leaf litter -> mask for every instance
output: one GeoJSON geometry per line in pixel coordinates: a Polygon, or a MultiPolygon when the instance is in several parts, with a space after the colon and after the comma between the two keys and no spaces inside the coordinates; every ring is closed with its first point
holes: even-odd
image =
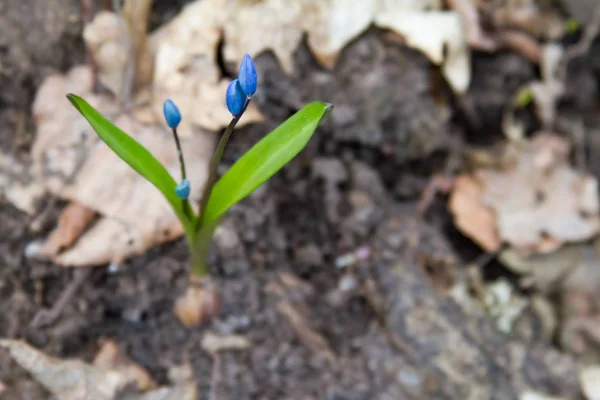
{"type": "MultiPolygon", "coordinates": [[[[152,37],[150,48],[135,55],[136,61],[146,57],[155,58],[153,74],[138,71],[135,83],[149,86],[136,95],[133,108],[125,112],[116,107],[111,96],[93,94],[87,87],[81,92],[96,98],[98,108],[130,128],[129,132],[147,139],[149,143],[164,143],[157,139],[161,135],[168,137],[168,132],[161,131],[160,104],[165,97],[183,96],[178,101],[183,109],[196,110],[198,103],[206,106],[200,112],[183,114],[193,114],[183,130],[186,141],[205,136],[198,128],[216,130],[228,121],[229,116],[218,111],[220,105],[216,100],[223,94],[222,84],[214,57],[216,44],[221,40],[220,31],[224,26],[225,44],[225,57],[231,63],[240,58],[244,51],[244,40],[252,41],[252,35],[244,36],[237,31],[243,26],[242,22],[225,24],[226,18],[216,18],[205,27],[197,28],[197,15],[189,18],[189,23],[195,22],[196,26],[179,29],[175,22],[152,37]],[[198,43],[198,38],[189,32],[209,39],[206,48],[194,48],[191,43],[198,43]],[[180,63],[164,62],[174,55],[180,55],[180,63]],[[168,35],[183,36],[179,42],[168,35]],[[204,35],[215,28],[214,36],[204,35]]],[[[55,148],[56,135],[44,138],[42,126],[46,128],[60,124],[53,114],[67,115],[66,106],[61,112],[59,107],[50,107],[56,98],[62,98],[63,92],[58,96],[45,98],[48,113],[40,112],[41,121],[39,126],[38,139],[43,145],[36,144],[39,151],[35,171],[48,180],[48,190],[59,196],[69,192],[65,197],[72,200],[70,207],[77,211],[95,210],[101,213],[100,220],[77,242],[75,250],[81,245],[79,252],[61,254],[55,261],[76,264],[90,254],[94,255],[89,260],[101,262],[107,254],[93,254],[92,248],[101,237],[111,237],[116,243],[130,237],[141,238],[131,245],[138,253],[146,245],[163,241],[179,235],[177,228],[167,222],[168,217],[157,210],[150,213],[153,224],[140,224],[136,221],[123,220],[122,216],[137,208],[127,208],[127,194],[114,196],[115,192],[107,190],[115,199],[102,198],[103,206],[98,206],[94,199],[94,194],[104,194],[98,187],[90,189],[86,185],[97,180],[99,175],[113,176],[111,170],[100,167],[114,162],[98,152],[98,142],[89,139],[93,134],[71,116],[67,125],[77,139],[59,143],[55,148]],[[93,155],[94,159],[106,161],[88,165],[87,155],[93,155]],[[172,227],[171,235],[164,235],[165,227],[172,227]],[[164,238],[160,238],[158,232],[162,229],[164,238]],[[90,209],[85,202],[93,203],[90,209]],[[89,174],[80,176],[85,170],[89,174]]],[[[484,182],[490,180],[506,187],[524,177],[518,177],[526,169],[519,164],[530,165],[531,161],[517,158],[515,170],[484,170],[461,176],[453,194],[455,200],[461,197],[458,193],[462,190],[463,200],[474,207],[477,218],[465,216],[464,209],[469,208],[462,204],[463,212],[453,210],[459,227],[469,234],[485,248],[496,252],[504,242],[512,246],[507,250],[525,257],[552,255],[574,246],[571,242],[579,242],[597,234],[597,199],[591,195],[596,184],[570,168],[564,158],[559,165],[544,166],[540,174],[547,186],[541,184],[543,196],[552,196],[576,182],[575,187],[585,187],[569,198],[569,211],[549,202],[566,217],[562,225],[554,228],[540,223],[537,234],[526,232],[532,240],[524,248],[516,245],[514,226],[524,223],[512,214],[517,207],[530,208],[531,192],[525,202],[506,206],[484,182]],[[587,220],[574,225],[573,207],[584,211],[579,216],[587,220]],[[512,219],[517,219],[517,224],[511,223],[512,219]]],[[[326,10],[332,15],[331,20],[324,21],[315,17],[317,21],[324,22],[312,31],[305,27],[291,26],[287,44],[274,49],[286,72],[292,70],[291,53],[297,46],[304,32],[308,33],[309,43],[318,60],[328,67],[332,67],[340,51],[347,42],[355,37],[371,23],[394,30],[406,36],[408,44],[425,52],[432,61],[443,66],[444,73],[454,89],[459,92],[466,90],[469,80],[468,57],[461,26],[454,13],[439,11],[440,2],[434,1],[427,5],[435,9],[438,15],[410,15],[414,12],[426,14],[423,10],[398,10],[400,17],[394,18],[380,10],[372,11],[379,6],[371,5],[367,10],[347,6],[344,1],[318,2],[322,10],[326,10]],[[454,33],[426,38],[411,33],[420,27],[432,23],[442,26],[441,31],[454,33]],[[444,41],[443,36],[462,37],[449,47],[451,57],[441,57],[448,43],[444,41]],[[339,38],[333,35],[340,31],[339,38]]],[[[115,95],[123,89],[125,78],[122,70],[127,67],[131,49],[127,46],[114,44],[122,39],[120,34],[101,39],[93,51],[97,57],[101,81],[115,95]],[[108,69],[116,66],[114,62],[104,66],[102,62],[110,59],[123,68],[108,69]]],[[[98,355],[95,363],[91,366],[78,361],[72,364],[75,374],[83,372],[86,378],[109,379],[105,388],[111,389],[128,386],[122,382],[138,382],[144,380],[144,370],[129,363],[131,373],[123,373],[123,368],[113,365],[118,352],[114,344],[103,346],[104,356],[98,355]],[[93,368],[119,371],[125,378],[117,378],[107,372],[103,375],[93,368]]],[[[22,342],[0,341],[0,346],[9,348],[15,359],[35,359],[47,367],[50,359],[53,366],[71,362],[48,358],[22,342]]],[[[116,174],[113,181],[102,180],[104,189],[114,187],[126,189],[131,184],[136,190],[124,190],[129,194],[143,192],[149,204],[162,202],[154,198],[148,187],[138,191],[142,186],[134,177],[116,174]]],[[[141,396],[135,395],[122,398],[135,399],[158,399],[193,398],[190,385],[150,391],[141,396]]],[[[54,249],[66,246],[76,241],[78,227],[60,223],[55,233],[65,232],[53,244],[52,237],[45,244],[54,249]]],[[[240,16],[257,16],[266,9],[273,10],[279,6],[277,1],[239,2],[240,16]]],[[[88,75],[83,80],[60,77],[66,80],[66,87],[79,87],[80,83],[90,81],[91,72],[82,69],[73,69],[70,74],[88,75]]],[[[121,249],[117,247],[109,250],[119,256],[111,260],[119,260],[131,254],[131,248],[121,249]]],[[[188,7],[201,9],[200,4],[225,4],[221,1],[205,0],[188,7]]],[[[247,122],[261,121],[260,115],[256,109],[247,122]]],[[[273,48],[260,42],[255,53],[273,48]]],[[[415,2],[404,1],[402,6],[420,8],[415,2]]],[[[589,394],[582,373],[582,382],[588,398],[598,398],[589,394]]],[[[114,23],[113,14],[105,17],[105,23],[114,23]]],[[[119,23],[112,32],[121,32],[123,25],[119,23]]],[[[74,211],[67,208],[63,215],[65,219],[74,211]]],[[[310,1],[305,1],[301,7],[311,7],[310,1]]],[[[154,386],[150,377],[149,382],[146,390],[154,386]]],[[[294,10],[301,15],[307,8],[294,10]]],[[[66,394],[62,392],[57,398],[77,398],[73,397],[60,397],[66,394]]],[[[275,18],[274,26],[283,23],[275,18]]],[[[101,30],[106,30],[106,25],[99,24],[101,30]]],[[[167,142],[157,147],[168,148],[167,142]]],[[[177,169],[172,166],[171,171],[176,175],[177,169]]],[[[32,210],[31,206],[25,206],[23,210],[32,210]]],[[[93,42],[87,37],[88,46],[93,42]]],[[[536,270],[531,266],[527,271],[536,270]]],[[[537,210],[542,217],[544,212],[537,210]]]]}
{"type": "Polygon", "coordinates": [[[496,252],[505,244],[525,254],[549,253],[565,244],[585,241],[595,236],[600,229],[600,208],[597,191],[598,183],[594,177],[575,170],[569,164],[570,144],[558,135],[542,132],[526,142],[508,145],[498,168],[482,167],[459,177],[452,191],[449,205],[457,227],[487,251],[496,252]]]}
{"type": "MultiPolygon", "coordinates": [[[[231,118],[222,100],[228,80],[221,76],[216,49],[224,39],[223,54],[227,63],[238,63],[246,52],[254,55],[272,49],[286,72],[291,72],[293,53],[306,32],[311,50],[325,66],[332,67],[344,46],[372,24],[395,31],[405,38],[407,44],[424,52],[434,63],[439,64],[452,87],[460,93],[467,89],[470,78],[469,53],[458,13],[443,10],[440,0],[391,2],[367,1],[359,7],[349,6],[347,0],[314,1],[302,0],[293,6],[273,0],[256,2],[238,1],[233,4],[223,0],[205,0],[191,3],[175,18],[150,35],[147,34],[147,2],[135,7],[126,0],[123,15],[102,11],[84,28],[84,39],[93,57],[94,67],[75,67],[65,75],[51,75],[39,88],[33,108],[38,130],[32,153],[35,176],[50,194],[72,201],[100,215],[87,229],[68,229],[64,224],[42,248],[58,264],[72,266],[118,264],[129,256],[142,253],[149,247],[182,236],[181,228],[157,191],[112,154],[101,144],[83,118],[77,115],[67,101],[57,101],[70,91],[87,98],[92,105],[143,144],[177,177],[177,161],[171,135],[162,121],[162,101],[171,97],[178,105],[184,117],[179,130],[191,177],[192,199],[197,200],[206,175],[206,167],[214,141],[213,131],[225,127],[231,118]],[[110,93],[95,93],[93,85],[96,77],[110,93]],[[260,18],[261,30],[248,29],[249,22],[260,18]]],[[[262,121],[262,116],[252,105],[241,124],[262,121]]]]}
{"type": "MultiPolygon", "coordinates": [[[[171,134],[166,127],[141,121],[134,115],[121,112],[108,95],[92,93],[91,70],[86,67],[76,67],[67,76],[52,75],[41,86],[34,104],[34,113],[38,126],[38,134],[32,150],[35,174],[49,192],[57,196],[74,201],[102,215],[76,242],[74,246],[51,257],[58,264],[77,266],[119,263],[129,256],[143,252],[152,245],[179,237],[183,232],[177,219],[156,189],[133,171],[104,145],[100,141],[85,120],[66,102],[55,101],[69,92],[77,92],[87,97],[92,104],[108,116],[115,119],[116,124],[142,143],[166,166],[173,176],[177,176],[179,169],[177,156],[171,134]]],[[[215,136],[202,132],[192,137],[185,139],[183,147],[189,169],[194,172],[189,177],[193,189],[191,198],[198,200],[201,188],[207,173],[207,164],[215,136]]]]}
{"type": "Polygon", "coordinates": [[[197,390],[193,381],[176,382],[172,387],[158,387],[147,371],[120,352],[117,344],[111,341],[103,341],[93,363],[89,364],[79,360],[63,360],[48,356],[22,341],[1,339],[0,348],[6,349],[10,355],[20,366],[26,370],[58,400],[112,400],[118,397],[130,400],[191,400],[197,398],[197,390]]]}

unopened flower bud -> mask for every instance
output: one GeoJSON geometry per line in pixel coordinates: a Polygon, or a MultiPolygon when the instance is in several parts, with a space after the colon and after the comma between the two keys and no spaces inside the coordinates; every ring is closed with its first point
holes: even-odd
{"type": "Polygon", "coordinates": [[[238,79],[235,79],[229,83],[226,93],[226,104],[229,111],[235,116],[239,115],[242,111],[246,100],[246,96],[240,86],[238,79]]]}
{"type": "Polygon", "coordinates": [[[238,78],[242,91],[248,96],[252,96],[256,92],[257,86],[257,74],[255,65],[251,57],[247,54],[245,54],[242,61],[239,69],[238,78]]]}
{"type": "Polygon", "coordinates": [[[182,117],[180,112],[178,108],[175,104],[171,99],[166,99],[163,105],[163,110],[164,116],[168,126],[173,129],[176,129],[181,121],[182,117]]]}
{"type": "Polygon", "coordinates": [[[180,199],[185,200],[189,197],[191,189],[189,180],[187,179],[183,179],[182,182],[177,185],[175,189],[176,194],[180,199]]]}

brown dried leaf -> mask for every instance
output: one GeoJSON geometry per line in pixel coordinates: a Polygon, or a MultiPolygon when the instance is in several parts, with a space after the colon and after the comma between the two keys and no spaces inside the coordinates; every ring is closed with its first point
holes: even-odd
{"type": "Polygon", "coordinates": [[[564,140],[557,136],[542,134],[531,141],[522,151],[515,163],[506,167],[505,171],[489,170],[478,171],[477,175],[484,186],[483,202],[496,211],[498,230],[501,239],[514,247],[526,251],[540,251],[540,246],[547,236],[563,242],[576,242],[586,240],[594,236],[600,230],[600,223],[598,197],[596,192],[597,182],[595,178],[581,174],[571,168],[566,162],[565,150],[569,145],[562,146],[556,143],[564,140]]]}
{"type": "MultiPolygon", "coordinates": [[[[180,67],[168,65],[175,59],[176,65],[192,54],[196,55],[193,68],[202,71],[208,76],[215,76],[214,49],[223,30],[225,61],[238,64],[244,53],[255,55],[272,49],[286,72],[292,72],[292,57],[306,32],[308,39],[308,45],[318,60],[328,67],[333,67],[343,47],[373,24],[385,28],[392,29],[405,37],[408,44],[422,51],[430,57],[433,62],[440,65],[451,86],[460,93],[467,89],[470,77],[469,55],[461,20],[455,12],[441,12],[441,0],[390,2],[371,0],[357,2],[350,0],[302,0],[291,3],[277,0],[245,1],[206,0],[189,5],[167,28],[176,32],[167,36],[187,45],[171,47],[173,42],[163,42],[163,49],[159,49],[159,59],[163,60],[157,70],[169,70],[168,74],[158,73],[170,81],[168,86],[177,85],[181,78],[176,76],[180,67]],[[448,50],[447,57],[442,57],[444,47],[448,50]]],[[[162,83],[162,78],[154,81],[162,83]]]]}
{"type": "MultiPolygon", "coordinates": [[[[99,221],[77,241],[74,247],[53,257],[55,262],[65,265],[95,265],[113,262],[117,263],[132,255],[141,253],[151,246],[182,236],[182,227],[160,192],[140,176],[101,142],[88,123],[66,100],[56,101],[69,92],[74,92],[84,97],[95,107],[133,137],[147,147],[154,155],[177,178],[179,174],[178,158],[172,135],[164,125],[138,121],[134,114],[121,114],[109,95],[95,94],[91,91],[90,70],[85,67],[76,67],[65,76],[56,75],[48,78],[40,87],[33,108],[38,130],[32,153],[35,174],[48,190],[57,196],[78,202],[102,215],[99,221]]],[[[183,140],[182,144],[192,188],[191,200],[198,201],[207,172],[207,167],[214,141],[214,135],[204,132],[197,132],[191,137],[183,140]]],[[[137,111],[144,109],[138,106],[137,111]]]]}
{"type": "Polygon", "coordinates": [[[123,354],[121,352],[116,342],[109,340],[105,340],[101,345],[100,349],[96,355],[92,366],[106,371],[113,370],[118,372],[123,380],[130,382],[135,382],[136,388],[141,391],[146,391],[157,387],[156,383],[147,371],[123,354]]]}
{"type": "Polygon", "coordinates": [[[546,253],[556,250],[562,243],[579,242],[584,241],[596,235],[600,231],[599,201],[597,191],[597,180],[591,176],[579,173],[570,167],[567,160],[570,147],[564,139],[555,135],[542,133],[517,148],[516,156],[506,160],[501,168],[479,168],[467,179],[459,179],[450,199],[450,206],[453,211],[455,222],[460,229],[487,249],[493,248],[483,238],[489,237],[491,229],[489,217],[483,225],[479,219],[471,218],[472,207],[479,213],[480,202],[495,213],[494,229],[501,241],[524,253],[546,253]],[[461,196],[462,192],[470,194],[465,201],[461,196]]]}
{"type": "Polygon", "coordinates": [[[421,51],[435,64],[441,66],[442,73],[453,90],[458,93],[464,93],[469,86],[471,77],[470,58],[464,22],[456,12],[440,11],[423,11],[427,6],[426,2],[415,2],[412,8],[419,4],[417,9],[401,7],[396,4],[380,7],[374,21],[377,26],[391,29],[402,35],[406,40],[408,45],[421,51]]]}
{"type": "Polygon", "coordinates": [[[12,358],[23,368],[32,374],[35,379],[39,382],[59,400],[112,400],[117,392],[132,382],[129,377],[120,375],[118,371],[99,369],[78,360],[60,360],[46,355],[22,341],[10,340],[0,340],[0,347],[7,349],[12,358]]]}
{"type": "Polygon", "coordinates": [[[88,225],[92,222],[96,214],[95,211],[75,201],[70,203],[62,212],[59,218],[57,227],[51,233],[40,250],[39,254],[48,257],[57,255],[62,249],[70,247],[80,236],[88,225]]]}
{"type": "Polygon", "coordinates": [[[138,395],[127,395],[123,396],[122,400],[196,400],[198,397],[198,391],[195,383],[192,382],[171,387],[163,387],[150,392],[138,395]]]}
{"type": "MultiPolygon", "coordinates": [[[[182,137],[189,137],[193,126],[197,125],[205,129],[216,130],[225,126],[231,121],[231,115],[225,106],[224,95],[228,83],[228,79],[222,79],[220,69],[218,65],[216,49],[220,40],[223,27],[232,24],[228,19],[228,14],[237,7],[230,7],[224,0],[210,0],[192,3],[175,18],[152,35],[151,44],[155,57],[153,84],[153,111],[158,115],[162,115],[162,104],[165,98],[171,98],[178,106],[184,117],[178,130],[182,137]]],[[[240,126],[264,119],[255,104],[252,102],[240,122],[240,126]]],[[[239,62],[243,55],[233,61],[239,62]]],[[[263,34],[263,27],[259,31],[263,34]]],[[[247,21],[244,26],[251,22],[247,21]]]]}
{"type": "Polygon", "coordinates": [[[192,400],[197,398],[197,392],[196,385],[192,382],[184,382],[172,387],[162,387],[148,392],[149,389],[154,389],[156,385],[148,373],[121,353],[115,343],[110,341],[105,342],[97,355],[93,365],[88,364],[78,360],[61,360],[46,355],[22,341],[12,340],[0,340],[0,347],[7,349],[11,357],[59,400],[114,400],[122,389],[128,388],[127,393],[118,398],[130,400],[192,400]],[[129,393],[132,387],[146,393],[129,393]]]}
{"type": "Polygon", "coordinates": [[[449,202],[449,207],[453,215],[455,224],[465,235],[469,237],[487,251],[494,252],[500,249],[501,243],[500,239],[496,231],[496,218],[493,211],[482,203],[481,198],[483,192],[480,184],[474,178],[464,175],[457,178],[453,187],[449,202]]]}

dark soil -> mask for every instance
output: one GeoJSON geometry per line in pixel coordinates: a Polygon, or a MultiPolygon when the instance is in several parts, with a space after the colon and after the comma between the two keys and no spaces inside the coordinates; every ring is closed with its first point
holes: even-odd
{"type": "MultiPolygon", "coordinates": [[[[63,205],[51,199],[38,206],[48,213],[41,231],[32,232],[29,218],[8,204],[0,204],[0,337],[21,338],[51,355],[92,360],[101,338],[115,339],[123,352],[149,370],[158,383],[169,384],[168,371],[174,365],[190,361],[203,399],[277,399],[445,399],[482,398],[515,399],[525,387],[537,387],[554,395],[579,396],[573,360],[536,335],[504,337],[484,318],[464,316],[443,293],[449,285],[464,274],[463,259],[478,255],[476,248],[452,229],[443,197],[438,196],[425,218],[416,213],[418,198],[433,174],[443,172],[454,143],[492,143],[501,138],[501,114],[518,86],[537,76],[536,68],[514,53],[475,54],[473,86],[466,98],[457,99],[439,82],[439,73],[422,54],[398,45],[386,32],[372,29],[349,46],[332,72],[321,68],[304,45],[296,52],[296,75],[285,77],[271,53],[256,58],[264,90],[257,100],[267,122],[238,130],[223,162],[228,165],[263,134],[311,99],[333,102],[336,110],[300,157],[228,214],[214,241],[212,274],[219,289],[221,308],[214,320],[197,328],[184,328],[173,314],[173,303],[187,285],[187,250],[183,240],[160,246],[119,266],[117,271],[96,267],[53,324],[35,329],[30,323],[40,309],[51,307],[74,279],[74,270],[25,258],[24,251],[30,241],[47,235],[63,205]],[[252,348],[210,355],[200,347],[205,332],[245,334],[252,348]],[[306,341],[281,310],[283,304],[289,304],[303,316],[306,326],[325,340],[319,345],[306,341]],[[370,249],[370,258],[345,268],[335,267],[336,258],[362,247],[370,249]],[[510,362],[514,352],[521,354],[519,366],[510,362]]],[[[82,25],[78,0],[35,2],[31,0],[6,0],[0,4],[0,148],[26,160],[33,136],[30,107],[37,86],[49,72],[84,62],[86,56],[79,37],[82,25]]],[[[571,113],[574,104],[583,110],[586,123],[597,128],[599,67],[585,58],[571,75],[575,86],[584,73],[597,86],[570,94],[575,100],[566,107],[571,113]]],[[[0,398],[44,399],[44,391],[0,351],[0,381],[12,388],[0,398]]],[[[159,1],[156,8],[165,15],[174,15],[177,8],[159,1]]],[[[599,60],[600,53],[595,46],[589,60],[599,60]]],[[[524,117],[535,128],[533,112],[524,117]]],[[[598,175],[600,166],[589,166],[598,175]]],[[[162,20],[154,15],[154,26],[162,20]]]]}

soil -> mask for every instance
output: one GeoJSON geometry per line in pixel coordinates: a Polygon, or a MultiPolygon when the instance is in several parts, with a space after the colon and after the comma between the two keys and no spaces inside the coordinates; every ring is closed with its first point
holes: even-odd
{"type": "MultiPolygon", "coordinates": [[[[303,153],[265,185],[229,213],[215,237],[211,274],[219,290],[221,307],[214,319],[196,328],[185,328],[173,314],[174,302],[186,289],[188,254],[183,239],[153,249],[114,268],[95,267],[55,322],[40,328],[31,324],[38,311],[51,307],[75,278],[76,271],[24,257],[26,245],[49,232],[64,204],[51,198],[38,205],[46,217],[37,232],[31,229],[31,219],[5,202],[0,204],[0,337],[21,338],[51,355],[92,360],[101,339],[114,339],[126,355],[147,369],[160,384],[170,384],[169,369],[189,361],[202,399],[516,399],[528,387],[574,399],[580,397],[574,360],[536,332],[540,322],[530,313],[511,336],[500,334],[486,316],[466,316],[448,296],[447,288],[465,276],[466,263],[481,252],[452,228],[443,196],[437,196],[425,217],[416,212],[420,195],[434,174],[445,172],[446,162],[461,143],[490,144],[501,138],[501,115],[518,86],[535,78],[539,71],[527,61],[514,53],[474,54],[473,86],[465,97],[458,100],[439,79],[439,72],[419,53],[399,45],[387,32],[372,29],[347,47],[332,72],[321,68],[304,45],[296,51],[294,76],[284,76],[273,55],[266,53],[255,59],[265,87],[257,101],[267,121],[238,130],[227,152],[223,165],[231,164],[244,150],[309,99],[334,102],[335,111],[303,153]],[[250,349],[208,354],[200,345],[206,332],[243,334],[251,343],[250,349]],[[339,256],[367,249],[370,256],[345,267],[335,266],[339,256]],[[291,315],[299,316],[301,324],[293,324],[291,315]]],[[[35,89],[46,75],[85,61],[85,50],[79,38],[82,26],[79,1],[5,0],[0,6],[0,149],[26,161],[34,130],[30,110],[35,89]]],[[[564,114],[580,112],[588,126],[597,127],[600,46],[595,46],[569,73],[570,87],[585,86],[585,90],[571,90],[564,114]]],[[[48,399],[42,388],[0,351],[0,381],[9,387],[0,399],[48,399]]],[[[186,2],[156,1],[152,25],[158,25],[186,2]]],[[[531,131],[537,127],[532,109],[523,117],[531,131]]],[[[496,275],[509,276],[501,267],[492,265],[496,275]]],[[[590,169],[598,175],[600,167],[591,162],[590,169]]],[[[589,145],[592,155],[600,147],[589,145]]]]}

